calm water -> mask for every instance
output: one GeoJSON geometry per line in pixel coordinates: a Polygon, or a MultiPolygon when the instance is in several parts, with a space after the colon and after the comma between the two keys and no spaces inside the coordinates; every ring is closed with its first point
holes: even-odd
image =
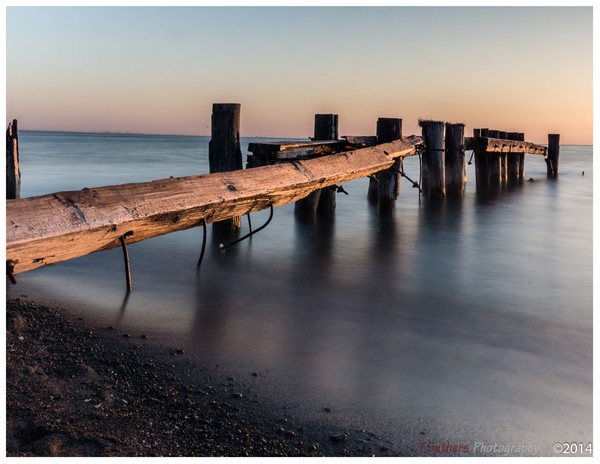
{"type": "MultiPolygon", "coordinates": [[[[434,206],[419,200],[418,192],[405,182],[392,219],[381,219],[366,202],[367,179],[360,179],[343,185],[350,195],[340,195],[334,220],[308,224],[295,221],[292,205],[277,208],[272,223],[263,231],[224,254],[215,251],[219,241],[209,233],[209,249],[199,275],[195,270],[202,238],[201,228],[184,231],[129,246],[135,290],[126,303],[121,251],[116,249],[22,274],[16,287],[7,287],[8,296],[42,296],[115,326],[121,324],[149,333],[165,332],[233,371],[259,372],[271,382],[260,394],[318,419],[325,405],[334,408],[334,416],[386,434],[398,444],[415,447],[423,440],[474,446],[476,442],[506,446],[528,444],[539,447],[538,454],[551,455],[553,442],[592,442],[592,147],[562,146],[560,179],[547,180],[542,157],[527,156],[526,177],[535,181],[482,198],[474,190],[474,165],[469,166],[467,190],[463,201],[434,206]]],[[[24,132],[20,135],[24,197],[57,191],[208,172],[208,138],[24,132]]],[[[404,161],[408,176],[417,178],[418,158],[404,161]]],[[[255,228],[267,218],[267,211],[252,215],[255,228]]],[[[244,155],[250,138],[242,142],[244,155]]]]}

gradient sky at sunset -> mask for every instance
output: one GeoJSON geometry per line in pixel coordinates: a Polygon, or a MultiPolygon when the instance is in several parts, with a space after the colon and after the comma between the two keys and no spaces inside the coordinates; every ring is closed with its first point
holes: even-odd
{"type": "Polygon", "coordinates": [[[341,135],[374,135],[377,117],[402,117],[405,134],[418,133],[419,117],[466,123],[468,136],[474,126],[526,133],[527,140],[545,143],[547,133],[562,133],[561,143],[592,144],[592,7],[361,7],[301,8],[233,7],[7,7],[6,117],[19,119],[21,129],[104,131],[209,135],[212,102],[237,102],[242,104],[241,136],[306,137],[312,135],[314,113],[339,113],[341,135]]]}

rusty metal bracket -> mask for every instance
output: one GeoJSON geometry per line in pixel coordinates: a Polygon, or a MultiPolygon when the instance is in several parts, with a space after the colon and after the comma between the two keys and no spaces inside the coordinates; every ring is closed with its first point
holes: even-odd
{"type": "Polygon", "coordinates": [[[125,272],[127,291],[130,292],[133,290],[131,277],[130,264],[128,252],[127,247],[126,238],[133,235],[133,231],[129,231],[119,237],[119,241],[120,241],[123,253],[125,269],[125,272]]]}

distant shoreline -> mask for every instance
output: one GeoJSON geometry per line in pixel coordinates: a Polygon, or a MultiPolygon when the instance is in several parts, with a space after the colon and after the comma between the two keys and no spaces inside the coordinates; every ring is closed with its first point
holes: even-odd
{"type": "MultiPolygon", "coordinates": [[[[19,129],[19,132],[26,133],[68,134],[89,135],[125,136],[159,137],[211,137],[211,135],[185,134],[154,134],[138,132],[133,132],[93,131],[54,130],[30,129],[19,129]]],[[[242,139],[261,139],[284,140],[309,140],[309,137],[285,137],[263,136],[241,136],[242,139]]],[[[571,146],[582,147],[593,147],[593,144],[561,144],[561,146],[567,147],[571,146]]],[[[548,144],[543,143],[539,144],[544,146],[548,144]]]]}
{"type": "MultiPolygon", "coordinates": [[[[36,133],[59,134],[95,135],[129,136],[160,137],[211,137],[211,135],[185,134],[153,134],[138,132],[123,132],[101,131],[96,132],[82,131],[54,130],[26,129],[19,129],[19,133],[36,133]]],[[[240,136],[244,139],[262,139],[285,140],[309,140],[308,136],[304,138],[298,137],[285,137],[263,136],[240,136]]]]}

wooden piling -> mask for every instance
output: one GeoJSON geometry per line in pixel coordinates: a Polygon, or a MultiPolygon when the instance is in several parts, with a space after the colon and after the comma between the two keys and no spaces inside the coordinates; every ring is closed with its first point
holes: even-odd
{"type": "MultiPolygon", "coordinates": [[[[507,183],[513,184],[519,181],[519,165],[520,153],[507,153],[507,164],[506,177],[507,183]]],[[[506,135],[509,140],[518,140],[519,133],[515,132],[511,132],[506,135]]]]}
{"type": "MultiPolygon", "coordinates": [[[[501,183],[507,183],[508,177],[508,153],[502,153],[498,156],[500,157],[500,179],[501,183]]],[[[508,132],[504,131],[498,131],[498,138],[505,140],[508,139],[508,132]]]]}
{"type": "Polygon", "coordinates": [[[466,163],[464,145],[464,124],[456,124],[446,123],[445,132],[445,180],[446,194],[449,196],[463,196],[466,181],[466,163]]]}
{"type": "Polygon", "coordinates": [[[419,123],[422,129],[422,136],[425,148],[423,159],[423,165],[426,165],[426,174],[422,172],[422,178],[427,179],[422,186],[423,194],[432,199],[442,199],[446,196],[445,181],[445,167],[444,144],[444,123],[440,121],[428,121],[420,120],[419,123]]]}
{"type": "MultiPolygon", "coordinates": [[[[326,140],[338,140],[338,114],[316,114],[315,119],[313,140],[317,141],[326,140]]],[[[321,189],[319,195],[315,192],[307,197],[306,201],[310,204],[315,201],[317,202],[317,210],[319,214],[326,215],[330,215],[334,213],[336,208],[337,189],[334,186],[321,189]]]]}
{"type": "MultiPolygon", "coordinates": [[[[494,153],[486,152],[487,164],[487,173],[489,180],[489,186],[493,187],[501,184],[502,180],[501,173],[501,159],[500,154],[494,153]]],[[[488,136],[492,138],[500,138],[500,131],[494,129],[490,130],[488,136]]]]}
{"type": "MultiPolygon", "coordinates": [[[[326,215],[331,214],[335,211],[336,205],[336,197],[337,193],[335,188],[325,188],[323,189],[315,190],[306,197],[296,202],[294,208],[296,214],[300,216],[309,218],[314,216],[318,212],[326,215]]],[[[315,114],[313,140],[317,141],[330,140],[338,140],[338,114],[315,114]]]]}
{"type": "Polygon", "coordinates": [[[314,131],[314,135],[313,140],[338,140],[339,137],[338,132],[338,121],[339,119],[338,114],[315,114],[314,131]]]}
{"type": "MultiPolygon", "coordinates": [[[[400,192],[400,173],[403,168],[403,159],[397,158],[392,167],[383,171],[376,173],[377,183],[375,181],[378,209],[381,211],[391,211],[400,192]]],[[[402,120],[398,118],[379,118],[376,127],[378,144],[391,142],[402,138],[402,120]]]]}
{"type": "MultiPolygon", "coordinates": [[[[519,166],[518,179],[519,181],[523,181],[525,176],[525,153],[519,153],[518,157],[519,161],[519,166]]],[[[521,141],[525,141],[525,134],[523,133],[518,133],[517,135],[517,139],[515,140],[521,141]]]]}
{"type": "Polygon", "coordinates": [[[546,160],[547,166],[547,177],[557,177],[558,173],[559,165],[560,139],[560,134],[548,134],[548,155],[546,160]]]}
{"type": "Polygon", "coordinates": [[[15,118],[8,126],[6,133],[6,199],[16,199],[20,198],[21,176],[19,158],[18,135],[18,128],[17,121],[15,118]]]}
{"type": "MultiPolygon", "coordinates": [[[[211,173],[232,171],[242,169],[242,156],[240,142],[240,113],[241,105],[236,103],[213,103],[211,123],[212,124],[211,135],[211,139],[209,143],[209,168],[211,173]]],[[[219,222],[214,224],[214,227],[220,231],[224,231],[238,230],[241,226],[241,221],[239,216],[234,218],[219,222]]]]}
{"type": "MultiPolygon", "coordinates": [[[[476,187],[478,190],[485,189],[489,188],[488,161],[488,157],[485,151],[480,149],[476,145],[474,152],[475,165],[476,177],[476,187]]],[[[482,128],[477,131],[479,132],[474,132],[474,136],[479,137],[489,137],[489,128],[482,128]]]]}

